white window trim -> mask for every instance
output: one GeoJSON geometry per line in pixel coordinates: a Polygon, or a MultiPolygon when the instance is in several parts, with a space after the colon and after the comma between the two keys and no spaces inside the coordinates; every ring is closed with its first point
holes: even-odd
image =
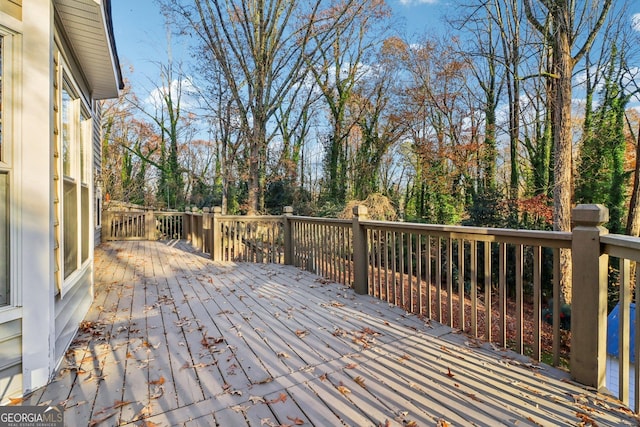
{"type": "Polygon", "coordinates": [[[8,172],[9,189],[8,204],[8,234],[9,242],[8,249],[9,287],[10,297],[8,305],[0,307],[0,323],[16,319],[21,316],[22,310],[18,307],[22,306],[22,289],[19,285],[22,260],[18,257],[21,251],[20,234],[21,219],[20,214],[21,198],[20,187],[21,189],[20,175],[21,159],[19,150],[21,139],[20,127],[15,125],[21,122],[21,110],[15,106],[21,105],[20,98],[22,59],[21,53],[22,37],[20,33],[23,24],[12,17],[0,13],[0,34],[4,39],[2,67],[2,137],[3,152],[0,164],[0,170],[8,172]]]}
{"type": "MultiPolygon", "coordinates": [[[[72,177],[77,189],[76,194],[77,203],[76,209],[78,221],[77,234],[77,269],[64,279],[64,246],[59,253],[62,285],[60,291],[60,298],[63,299],[68,292],[73,289],[78,282],[91,267],[93,256],[93,243],[91,237],[92,226],[89,227],[90,235],[87,243],[89,247],[89,255],[86,261],[82,262],[82,202],[81,193],[83,177],[81,176],[80,161],[80,139],[85,131],[84,121],[92,122],[91,108],[83,97],[71,70],[64,58],[61,54],[59,60],[59,71],[58,82],[60,89],[60,99],[56,100],[61,109],[62,90],[66,84],[75,98],[72,106],[75,122],[72,131],[71,137],[75,144],[72,148],[71,169],[76,172],[72,177]],[[83,112],[86,112],[87,120],[82,120],[83,112]]],[[[62,139],[63,135],[61,122],[56,125],[60,130],[57,143],[59,145],[60,155],[58,159],[61,178],[59,179],[60,192],[59,216],[64,228],[64,183],[65,179],[62,150],[62,139]]],[[[91,214],[93,201],[91,195],[93,191],[93,162],[87,163],[87,159],[92,159],[93,153],[93,146],[91,138],[85,150],[85,164],[87,168],[89,195],[89,210],[91,214]]],[[[64,231],[61,231],[61,243],[63,244],[63,237],[64,231]]],[[[88,219],[92,222],[92,215],[88,219]]],[[[60,115],[60,122],[63,116],[60,115]]]]}

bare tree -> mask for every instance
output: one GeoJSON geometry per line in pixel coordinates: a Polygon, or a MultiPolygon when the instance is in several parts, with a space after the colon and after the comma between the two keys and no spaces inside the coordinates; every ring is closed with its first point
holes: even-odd
{"type": "MultiPolygon", "coordinates": [[[[614,0],[590,1],[564,0],[523,0],[525,13],[529,22],[552,48],[550,68],[547,75],[553,80],[553,91],[550,106],[553,126],[554,178],[553,196],[554,201],[553,220],[555,230],[571,231],[571,218],[573,145],[571,112],[573,71],[576,65],[590,48],[604,24],[614,0]]],[[[569,251],[561,251],[561,295],[563,303],[571,303],[571,260],[569,251]]]]}
{"type": "Polygon", "coordinates": [[[260,0],[249,2],[237,0],[184,0],[174,1],[162,0],[165,9],[175,13],[182,18],[182,30],[195,38],[203,47],[201,61],[217,61],[238,113],[247,144],[248,166],[248,194],[247,213],[253,213],[262,210],[265,181],[267,147],[274,134],[269,124],[276,112],[288,95],[302,88],[308,70],[309,58],[314,58],[317,51],[324,48],[337,24],[343,25],[352,1],[338,2],[325,10],[323,0],[300,1],[280,0],[260,0]],[[318,28],[324,29],[322,37],[311,37],[318,28]]]}

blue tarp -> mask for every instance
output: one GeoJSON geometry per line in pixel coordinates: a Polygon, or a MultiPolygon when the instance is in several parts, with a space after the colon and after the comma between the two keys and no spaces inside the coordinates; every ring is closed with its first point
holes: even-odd
{"type": "MultiPolygon", "coordinates": [[[[618,303],[608,316],[607,337],[607,355],[617,358],[619,357],[619,326],[620,322],[619,317],[619,305],[618,303]]],[[[635,303],[630,303],[630,341],[629,345],[630,357],[630,362],[634,362],[635,360],[633,348],[635,347],[635,303]]]]}

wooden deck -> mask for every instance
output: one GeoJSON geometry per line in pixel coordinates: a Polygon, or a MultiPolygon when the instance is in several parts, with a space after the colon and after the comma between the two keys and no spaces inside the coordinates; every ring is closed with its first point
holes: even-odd
{"type": "Polygon", "coordinates": [[[24,404],[64,404],[66,425],[227,426],[272,426],[295,425],[336,426],[561,425],[638,426],[637,419],[613,399],[568,382],[566,374],[545,366],[537,366],[509,352],[496,350],[433,322],[428,323],[368,296],[358,296],[348,289],[291,266],[217,263],[190,251],[185,242],[110,242],[96,249],[96,299],[55,379],[48,386],[33,393],[24,404]]]}

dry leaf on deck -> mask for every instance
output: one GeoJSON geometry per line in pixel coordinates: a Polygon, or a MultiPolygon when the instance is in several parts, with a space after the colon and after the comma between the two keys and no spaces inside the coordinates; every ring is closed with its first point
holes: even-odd
{"type": "Polygon", "coordinates": [[[293,418],[288,416],[286,417],[296,425],[302,425],[306,423],[301,419],[297,417],[293,418]]]}
{"type": "Polygon", "coordinates": [[[266,403],[263,397],[257,396],[250,396],[248,400],[252,402],[252,404],[261,403],[266,403]]]}
{"type": "Polygon", "coordinates": [[[114,413],[109,414],[104,417],[96,419],[92,419],[89,423],[88,427],[93,427],[107,420],[115,415],[116,415],[117,412],[112,412],[114,413]]]}
{"type": "Polygon", "coordinates": [[[355,363],[351,363],[347,365],[346,364],[345,369],[355,369],[358,365],[355,363]]]}
{"type": "Polygon", "coordinates": [[[156,385],[163,385],[165,383],[165,379],[162,375],[158,380],[150,381],[149,384],[156,385]]]}
{"type": "Polygon", "coordinates": [[[361,387],[366,389],[365,381],[362,377],[358,376],[354,378],[354,382],[355,382],[361,387]]]}
{"type": "Polygon", "coordinates": [[[437,427],[451,427],[451,424],[445,420],[443,419],[439,419],[437,423],[437,427]]]}
{"type": "Polygon", "coordinates": [[[337,387],[338,391],[344,395],[348,394],[346,393],[351,393],[351,391],[346,387],[342,385],[338,386],[337,387]]]}
{"type": "Polygon", "coordinates": [[[271,400],[267,401],[267,403],[271,404],[280,402],[285,403],[287,399],[288,396],[284,393],[280,393],[279,397],[271,400]]]}
{"type": "Polygon", "coordinates": [[[295,332],[298,337],[301,338],[305,337],[309,332],[306,330],[296,330],[295,332]]]}
{"type": "Polygon", "coordinates": [[[9,402],[10,400],[9,406],[16,405],[17,405],[21,404],[24,400],[25,399],[21,397],[15,398],[9,397],[9,402]]]}
{"type": "Polygon", "coordinates": [[[454,376],[451,371],[449,367],[448,370],[448,371],[446,375],[451,378],[455,377],[454,376]]]}

